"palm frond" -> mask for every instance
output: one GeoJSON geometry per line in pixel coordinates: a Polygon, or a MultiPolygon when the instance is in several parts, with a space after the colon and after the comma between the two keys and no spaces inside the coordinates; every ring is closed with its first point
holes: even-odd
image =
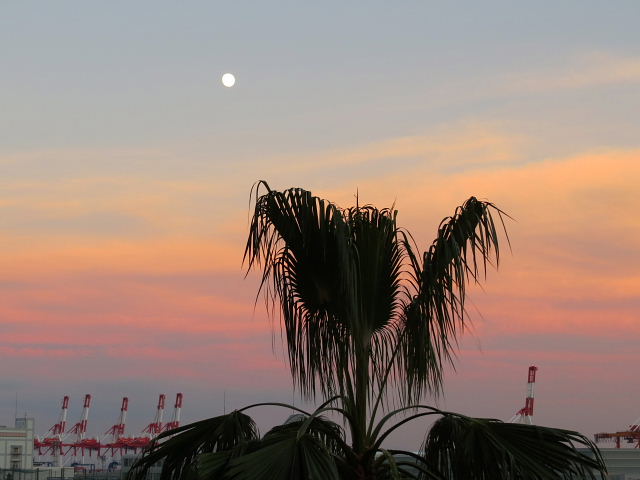
{"type": "Polygon", "coordinates": [[[590,440],[577,432],[531,425],[504,423],[497,420],[472,418],[450,414],[438,420],[431,429],[425,441],[424,452],[425,461],[445,478],[472,480],[578,480],[604,478],[605,466],[597,448],[590,440]],[[591,457],[576,450],[577,445],[589,449],[591,457]]]}
{"type": "Polygon", "coordinates": [[[259,438],[258,431],[254,421],[248,415],[235,411],[228,414],[196,422],[162,434],[154,440],[151,446],[133,466],[128,475],[128,480],[145,480],[147,473],[152,466],[162,463],[162,468],[160,480],[176,480],[189,478],[195,475],[198,467],[196,460],[198,456],[205,453],[224,452],[216,460],[221,460],[228,455],[227,461],[237,454],[241,454],[248,445],[259,438]]]}
{"type": "Polygon", "coordinates": [[[344,210],[345,220],[349,227],[350,242],[357,279],[356,287],[357,307],[356,318],[350,323],[358,323],[359,331],[372,333],[383,329],[393,322],[399,311],[401,304],[401,275],[404,255],[397,238],[396,211],[389,209],[378,209],[369,205],[354,207],[344,210]]]}
{"type": "Polygon", "coordinates": [[[430,466],[426,463],[424,457],[416,453],[402,450],[390,450],[380,449],[379,454],[375,462],[375,469],[376,479],[386,480],[407,479],[416,480],[421,478],[431,480],[446,480],[436,472],[432,471],[430,466]]]}
{"type": "Polygon", "coordinates": [[[266,434],[255,451],[236,458],[230,462],[225,478],[237,480],[287,480],[291,479],[308,480],[339,480],[340,478],[336,461],[345,455],[342,429],[336,424],[321,417],[313,417],[309,419],[301,418],[275,427],[266,434]]]}
{"type": "Polygon", "coordinates": [[[487,265],[494,263],[497,267],[499,260],[499,240],[493,214],[497,214],[501,222],[506,214],[490,203],[472,197],[456,209],[454,215],[443,220],[438,230],[437,238],[421,258],[415,252],[415,248],[409,236],[405,234],[403,242],[411,264],[412,272],[411,278],[417,290],[410,302],[406,304],[400,328],[402,332],[399,336],[403,353],[397,357],[403,362],[398,371],[406,385],[407,398],[414,401],[420,398],[425,389],[436,394],[442,385],[443,362],[451,362],[458,335],[464,325],[466,288],[469,281],[478,282],[482,274],[486,274],[487,265]]]}
{"type": "Polygon", "coordinates": [[[261,288],[272,308],[278,305],[281,312],[292,374],[297,384],[305,395],[313,396],[318,386],[326,397],[337,390],[336,385],[344,376],[337,374],[347,368],[349,343],[343,340],[348,337],[349,326],[346,322],[354,308],[353,296],[349,291],[354,285],[347,230],[341,211],[331,203],[313,196],[310,192],[298,188],[294,188],[281,192],[271,190],[265,182],[260,182],[255,189],[257,197],[244,257],[249,269],[259,266],[263,268],[261,288]],[[261,186],[267,192],[259,196],[261,186]]]}
{"type": "Polygon", "coordinates": [[[405,255],[398,237],[396,222],[397,212],[392,209],[378,209],[370,205],[358,206],[344,210],[344,216],[349,228],[351,248],[357,279],[354,290],[357,309],[350,323],[354,339],[354,348],[367,351],[363,354],[370,358],[368,365],[371,371],[371,380],[376,382],[380,391],[386,390],[386,367],[393,359],[397,320],[402,310],[404,288],[402,282],[405,255]]]}
{"type": "Polygon", "coordinates": [[[397,319],[402,310],[402,283],[404,252],[397,236],[396,211],[391,209],[378,209],[369,205],[354,207],[344,210],[299,188],[293,188],[280,192],[271,190],[265,182],[259,182],[254,190],[256,201],[244,258],[248,268],[262,267],[261,290],[265,295],[271,311],[281,311],[292,373],[297,384],[306,396],[313,396],[318,388],[325,395],[351,388],[349,370],[354,357],[352,349],[360,349],[359,358],[372,359],[368,364],[379,384],[393,350],[397,319]]]}

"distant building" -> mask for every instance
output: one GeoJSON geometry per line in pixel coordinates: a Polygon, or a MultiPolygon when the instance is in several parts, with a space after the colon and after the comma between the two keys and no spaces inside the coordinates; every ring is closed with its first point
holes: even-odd
{"type": "MultiPolygon", "coordinates": [[[[124,454],[121,459],[121,465],[120,478],[124,479],[135,462],[141,458],[143,454],[124,454]]],[[[159,461],[159,462],[150,467],[147,473],[146,480],[159,480],[161,476],[162,466],[163,461],[159,461]]]]}
{"type": "Polygon", "coordinates": [[[30,417],[25,418],[17,418],[15,421],[15,426],[11,428],[4,426],[0,426],[0,469],[10,469],[14,470],[21,469],[33,469],[34,419],[30,417]]]}
{"type": "Polygon", "coordinates": [[[640,449],[634,448],[599,448],[608,470],[608,479],[613,480],[640,480],[640,449]]]}

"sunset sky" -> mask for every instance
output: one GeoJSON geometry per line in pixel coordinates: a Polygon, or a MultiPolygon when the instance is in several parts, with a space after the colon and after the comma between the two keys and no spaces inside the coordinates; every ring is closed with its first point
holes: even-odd
{"type": "MultiPolygon", "coordinates": [[[[492,201],[515,219],[507,224],[513,246],[482,286],[471,291],[473,327],[462,340],[456,371],[448,374],[440,407],[473,415],[509,419],[524,403],[527,366],[537,364],[536,423],[593,432],[621,430],[640,415],[640,190],[640,5],[637,1],[469,2],[465,5],[417,1],[319,2],[2,2],[0,14],[0,424],[12,424],[17,393],[20,412],[35,416],[37,432],[44,433],[56,420],[62,395],[71,394],[70,422],[79,417],[83,394],[95,395],[88,432],[101,435],[116,420],[122,395],[130,396],[130,433],[136,433],[151,420],[158,393],[185,393],[184,421],[222,414],[225,391],[228,409],[256,401],[292,401],[291,384],[277,328],[275,338],[261,302],[254,311],[258,275],[243,276],[242,255],[247,234],[250,190],[255,180],[266,179],[273,188],[304,187],[345,207],[359,201],[398,208],[400,221],[426,249],[434,237],[440,220],[471,195],[492,201]],[[236,74],[236,87],[223,88],[219,78],[227,71],[236,74]]],[[[392,439],[399,446],[409,447],[424,436],[424,428],[413,427],[392,439]]],[[[288,412],[256,411],[262,429],[283,419],[288,412]]]]}

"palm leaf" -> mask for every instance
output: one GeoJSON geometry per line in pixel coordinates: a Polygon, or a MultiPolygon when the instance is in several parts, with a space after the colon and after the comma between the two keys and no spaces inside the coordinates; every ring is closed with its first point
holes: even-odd
{"type": "MultiPolygon", "coordinates": [[[[237,411],[228,414],[193,423],[162,434],[153,442],[151,446],[133,466],[128,475],[128,480],[145,480],[147,473],[151,467],[162,462],[162,468],[160,480],[175,480],[188,478],[195,475],[197,470],[196,458],[204,453],[236,451],[240,455],[247,445],[259,438],[257,427],[252,419],[247,415],[237,411]]],[[[229,453],[228,461],[234,454],[229,453]]],[[[222,460],[224,454],[216,458],[222,460]]],[[[207,467],[212,468],[210,463],[207,467]]]]}
{"type": "Polygon", "coordinates": [[[287,480],[291,479],[308,480],[340,480],[336,460],[345,456],[343,435],[342,430],[338,425],[321,417],[313,417],[309,419],[302,418],[275,427],[265,435],[256,450],[231,461],[224,478],[238,480],[287,480]]]}
{"type": "Polygon", "coordinates": [[[349,228],[351,248],[357,279],[355,294],[357,305],[356,317],[349,322],[353,329],[366,333],[372,333],[382,330],[392,323],[399,312],[400,302],[402,262],[404,257],[397,235],[396,218],[397,212],[391,209],[378,209],[369,205],[347,208],[343,213],[349,228]]]}
{"type": "Polygon", "coordinates": [[[336,391],[336,384],[341,382],[348,364],[349,343],[343,340],[348,337],[349,326],[345,322],[354,309],[353,296],[349,291],[353,285],[353,272],[349,251],[347,228],[341,212],[335,205],[313,196],[307,191],[296,188],[280,192],[271,190],[265,182],[259,182],[255,190],[257,197],[244,257],[249,269],[259,266],[263,267],[261,289],[272,311],[278,304],[281,312],[292,374],[297,384],[306,395],[313,396],[317,387],[327,396],[336,391]],[[259,195],[261,186],[266,189],[266,194],[259,195]]]}
{"type": "Polygon", "coordinates": [[[499,420],[471,418],[458,415],[447,414],[435,423],[427,436],[424,447],[424,460],[445,478],[471,480],[537,480],[604,479],[605,466],[597,448],[591,441],[577,432],[531,425],[504,423],[499,420]],[[588,456],[576,450],[576,445],[588,448],[593,456],[588,456]]]}
{"type": "Polygon", "coordinates": [[[379,210],[369,205],[354,207],[344,210],[345,220],[349,226],[351,248],[357,279],[354,290],[357,309],[349,324],[354,338],[354,348],[360,351],[364,350],[369,361],[367,366],[381,391],[385,389],[385,373],[387,365],[392,361],[397,319],[402,310],[404,288],[402,282],[405,254],[401,244],[398,240],[396,221],[397,212],[392,209],[379,210]]]}
{"type": "Polygon", "coordinates": [[[376,479],[385,480],[408,479],[415,480],[421,478],[432,480],[446,480],[436,472],[432,471],[431,467],[426,463],[424,457],[412,452],[401,450],[390,450],[380,449],[376,461],[375,469],[376,479]]]}
{"type": "Polygon", "coordinates": [[[464,324],[466,288],[469,281],[477,282],[482,273],[486,274],[487,266],[494,258],[496,267],[499,260],[498,234],[492,212],[498,215],[505,233],[503,219],[504,213],[492,204],[471,197],[461,206],[457,208],[453,216],[446,218],[441,222],[436,240],[420,259],[409,235],[405,234],[403,242],[411,264],[412,273],[411,278],[417,291],[409,303],[405,304],[399,336],[402,354],[398,356],[399,362],[398,373],[406,386],[404,392],[410,401],[418,401],[425,389],[432,392],[438,392],[442,384],[443,362],[451,362],[453,349],[457,342],[457,337],[464,324]]]}
{"type": "Polygon", "coordinates": [[[397,319],[402,311],[402,283],[404,253],[396,227],[396,211],[389,209],[380,210],[368,205],[342,210],[302,189],[294,188],[280,192],[271,190],[265,182],[259,182],[255,190],[256,202],[245,254],[249,269],[260,265],[263,269],[261,288],[272,312],[280,306],[292,374],[304,393],[312,397],[319,388],[325,396],[337,390],[342,393],[354,388],[349,372],[350,363],[356,356],[362,363],[361,369],[370,369],[381,386],[386,365],[393,355],[397,319]],[[263,187],[267,193],[258,195],[263,187]]]}

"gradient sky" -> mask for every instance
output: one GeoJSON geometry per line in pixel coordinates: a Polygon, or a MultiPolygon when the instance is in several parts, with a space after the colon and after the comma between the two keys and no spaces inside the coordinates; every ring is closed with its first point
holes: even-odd
{"type": "MultiPolygon", "coordinates": [[[[299,185],[346,207],[358,190],[361,201],[399,208],[399,223],[411,230],[424,248],[433,240],[438,222],[471,194],[494,202],[516,219],[508,225],[514,250],[472,295],[473,328],[463,339],[456,372],[449,373],[440,406],[470,414],[507,419],[524,404],[527,366],[538,364],[536,423],[592,432],[620,430],[640,415],[640,144],[640,2],[581,2],[498,2],[307,2],[1,2],[0,24],[0,423],[12,423],[17,393],[20,411],[34,415],[40,434],[55,422],[62,395],[71,394],[70,421],[78,417],[83,393],[95,395],[88,431],[99,435],[116,421],[121,396],[129,395],[131,433],[150,421],[158,393],[185,393],[184,419],[190,421],[221,413],[225,391],[228,409],[259,400],[290,401],[291,386],[278,335],[272,347],[271,326],[260,303],[255,313],[256,274],[244,279],[240,261],[247,232],[250,185],[262,178],[278,189],[299,185]],[[238,76],[235,88],[222,88],[219,77],[228,70],[238,76]]],[[[416,447],[425,429],[413,426],[392,440],[397,446],[416,447]]],[[[255,414],[263,428],[287,415],[269,410],[255,414]]]]}

